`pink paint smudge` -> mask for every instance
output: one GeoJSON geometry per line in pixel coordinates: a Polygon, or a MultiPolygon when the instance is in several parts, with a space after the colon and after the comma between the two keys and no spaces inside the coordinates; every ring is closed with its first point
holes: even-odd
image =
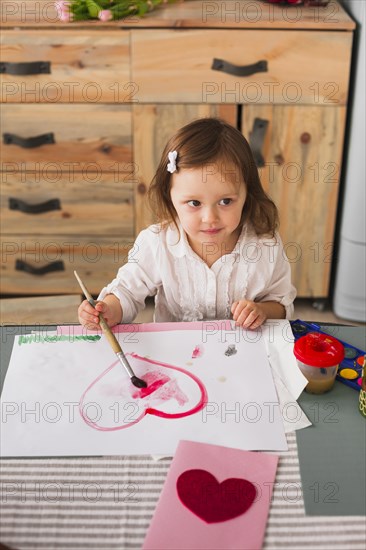
{"type": "Polygon", "coordinates": [[[203,347],[199,345],[196,345],[192,353],[192,359],[194,359],[202,356],[203,354],[203,347]]]}
{"type": "Polygon", "coordinates": [[[135,399],[142,399],[148,396],[152,393],[155,392],[164,385],[170,382],[170,377],[159,372],[147,372],[141,379],[147,383],[147,387],[139,389],[134,387],[132,389],[131,396],[135,399]]]}
{"type": "Polygon", "coordinates": [[[133,385],[132,388],[131,397],[135,399],[143,399],[154,393],[154,399],[160,400],[160,402],[164,402],[175,399],[181,407],[188,402],[188,398],[180,388],[175,379],[168,376],[160,371],[149,371],[141,377],[147,384],[147,388],[136,389],[133,385]]]}

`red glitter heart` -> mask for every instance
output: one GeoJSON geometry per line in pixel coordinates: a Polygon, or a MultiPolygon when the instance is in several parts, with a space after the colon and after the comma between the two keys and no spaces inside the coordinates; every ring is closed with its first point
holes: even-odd
{"type": "Polygon", "coordinates": [[[225,521],[236,517],[245,513],[252,505],[255,499],[257,492],[254,484],[245,479],[237,478],[229,478],[220,483],[217,480],[212,474],[205,470],[197,469],[192,469],[184,472],[179,476],[176,483],[178,495],[181,501],[189,510],[207,523],[213,523],[225,521]]]}

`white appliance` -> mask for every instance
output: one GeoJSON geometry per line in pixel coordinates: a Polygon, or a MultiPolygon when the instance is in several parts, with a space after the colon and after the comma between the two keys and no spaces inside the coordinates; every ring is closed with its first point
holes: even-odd
{"type": "Polygon", "coordinates": [[[336,315],[342,318],[357,321],[366,322],[366,194],[366,173],[365,166],[366,152],[365,129],[365,50],[366,2],[358,0],[343,1],[344,6],[355,20],[358,25],[359,38],[356,53],[354,88],[350,90],[353,100],[350,123],[350,128],[343,203],[340,231],[340,239],[337,259],[335,285],[333,300],[333,308],[336,315]]]}

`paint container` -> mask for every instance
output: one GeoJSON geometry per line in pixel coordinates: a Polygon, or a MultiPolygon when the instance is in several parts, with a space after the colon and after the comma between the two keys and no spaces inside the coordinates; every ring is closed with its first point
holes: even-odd
{"type": "Polygon", "coordinates": [[[344,346],[335,338],[326,334],[317,332],[311,332],[295,341],[294,352],[300,369],[309,382],[305,389],[308,393],[321,394],[332,389],[339,365],[344,358],[344,346]]]}

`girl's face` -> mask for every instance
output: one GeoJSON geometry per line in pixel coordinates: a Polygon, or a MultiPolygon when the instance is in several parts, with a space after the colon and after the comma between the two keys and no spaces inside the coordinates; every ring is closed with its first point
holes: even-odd
{"type": "Polygon", "coordinates": [[[206,260],[209,251],[218,257],[232,251],[240,234],[240,224],[243,207],[246,199],[246,190],[244,182],[239,180],[238,168],[225,166],[225,170],[215,169],[216,164],[193,169],[180,170],[172,174],[171,199],[181,224],[188,238],[191,248],[202,258],[206,260]]]}

